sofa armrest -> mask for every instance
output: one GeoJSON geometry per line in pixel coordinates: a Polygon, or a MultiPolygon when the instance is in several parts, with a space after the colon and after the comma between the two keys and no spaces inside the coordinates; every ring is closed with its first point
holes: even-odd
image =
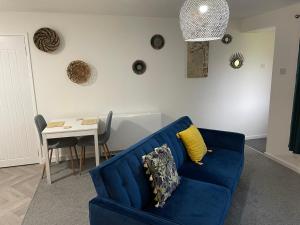
{"type": "Polygon", "coordinates": [[[112,201],[107,199],[100,198],[96,198],[91,200],[89,204],[90,221],[90,225],[129,225],[127,224],[134,225],[180,225],[176,223],[163,218],[157,217],[152,214],[136,209],[128,207],[123,206],[112,201]]]}
{"type": "Polygon", "coordinates": [[[222,131],[199,128],[199,130],[201,133],[208,148],[212,148],[216,147],[223,148],[230,150],[237,151],[243,153],[244,151],[245,139],[245,135],[238,133],[237,133],[222,131]]]}

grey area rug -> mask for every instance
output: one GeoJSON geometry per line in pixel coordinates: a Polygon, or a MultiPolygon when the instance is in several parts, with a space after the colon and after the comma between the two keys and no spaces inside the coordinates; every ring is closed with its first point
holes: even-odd
{"type": "Polygon", "coordinates": [[[266,138],[259,138],[261,139],[256,139],[246,140],[246,145],[252,147],[250,148],[254,148],[254,149],[263,153],[266,152],[266,148],[267,140],[266,138]]]}
{"type": "MultiPolygon", "coordinates": [[[[262,155],[246,147],[245,164],[245,168],[238,187],[237,191],[234,196],[231,208],[225,225],[300,225],[300,176],[292,171],[276,163],[262,155]]],[[[56,181],[50,186],[46,184],[45,179],[41,181],[33,200],[25,217],[23,225],[88,225],[88,201],[96,195],[92,182],[87,171],[82,175],[72,176],[68,165],[63,163],[52,167],[53,173],[53,177],[56,181]]],[[[88,162],[91,168],[94,163],[94,159],[88,162]]]]}
{"type": "Polygon", "coordinates": [[[92,168],[95,163],[95,159],[88,159],[87,162],[86,169],[80,176],[79,174],[73,175],[70,164],[70,162],[65,162],[58,164],[52,164],[51,171],[53,183],[51,185],[47,185],[45,177],[40,183],[23,221],[23,225],[89,225],[88,214],[88,204],[89,200],[96,196],[96,193],[89,174],[88,173],[88,168],[92,168]]]}

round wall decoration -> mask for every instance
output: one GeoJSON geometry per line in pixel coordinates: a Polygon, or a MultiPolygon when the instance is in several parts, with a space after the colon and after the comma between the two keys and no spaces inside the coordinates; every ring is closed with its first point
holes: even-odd
{"type": "Polygon", "coordinates": [[[146,70],[147,66],[146,68],[146,64],[145,62],[141,60],[138,60],[134,62],[132,66],[133,71],[137,74],[140,75],[144,74],[146,70]]]}
{"type": "Polygon", "coordinates": [[[236,53],[232,55],[230,59],[230,64],[232,68],[237,69],[241,68],[243,66],[244,62],[244,58],[242,54],[240,53],[236,53]]]}
{"type": "Polygon", "coordinates": [[[46,52],[52,52],[56,50],[59,47],[60,43],[60,39],[57,33],[53,30],[45,27],[46,28],[41,28],[35,32],[33,39],[36,46],[39,50],[46,52]]]}
{"type": "Polygon", "coordinates": [[[82,84],[87,82],[91,76],[91,70],[89,66],[86,62],[79,60],[75,60],[77,61],[72,61],[69,65],[67,69],[67,74],[70,80],[75,83],[78,84],[82,84]]]}
{"type": "Polygon", "coordinates": [[[151,39],[151,45],[154,49],[159,50],[163,48],[165,44],[165,40],[163,36],[159,34],[154,35],[151,39]]]}
{"type": "Polygon", "coordinates": [[[225,34],[223,38],[222,37],[222,42],[225,44],[230,44],[231,43],[233,38],[232,39],[232,35],[228,34],[225,34]]]}

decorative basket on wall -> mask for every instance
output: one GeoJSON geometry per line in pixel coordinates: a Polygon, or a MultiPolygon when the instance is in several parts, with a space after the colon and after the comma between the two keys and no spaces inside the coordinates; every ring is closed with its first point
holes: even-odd
{"type": "Polygon", "coordinates": [[[45,28],[41,28],[35,32],[33,39],[36,46],[39,50],[46,52],[53,52],[58,49],[58,48],[60,44],[60,39],[58,35],[55,31],[50,28],[44,27],[45,28]]]}
{"type": "Polygon", "coordinates": [[[67,74],[70,80],[75,83],[78,84],[83,84],[87,82],[91,76],[91,70],[89,66],[86,62],[79,60],[75,60],[77,61],[72,61],[69,65],[67,69],[67,74]]]}

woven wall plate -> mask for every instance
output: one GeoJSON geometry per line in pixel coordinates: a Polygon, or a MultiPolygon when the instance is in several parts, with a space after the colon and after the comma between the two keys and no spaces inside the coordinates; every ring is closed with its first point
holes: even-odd
{"type": "Polygon", "coordinates": [[[91,70],[89,66],[86,62],[79,60],[75,60],[77,61],[72,61],[69,65],[67,69],[67,74],[70,80],[75,83],[78,84],[82,84],[87,82],[91,76],[91,70]]]}
{"type": "Polygon", "coordinates": [[[163,48],[165,44],[165,40],[163,36],[159,34],[154,35],[151,39],[151,45],[154,49],[159,50],[163,48]]]}
{"type": "Polygon", "coordinates": [[[58,48],[60,44],[60,39],[58,35],[55,31],[50,28],[44,27],[46,28],[41,28],[35,32],[33,39],[36,46],[39,50],[46,52],[53,52],[58,49],[58,48]]]}
{"type": "Polygon", "coordinates": [[[223,38],[222,37],[222,42],[225,44],[230,44],[231,43],[233,38],[232,35],[228,34],[225,34],[223,38]]]}
{"type": "Polygon", "coordinates": [[[134,62],[132,66],[133,71],[137,74],[140,75],[144,74],[147,68],[146,64],[145,62],[141,60],[138,60],[134,62]]]}

